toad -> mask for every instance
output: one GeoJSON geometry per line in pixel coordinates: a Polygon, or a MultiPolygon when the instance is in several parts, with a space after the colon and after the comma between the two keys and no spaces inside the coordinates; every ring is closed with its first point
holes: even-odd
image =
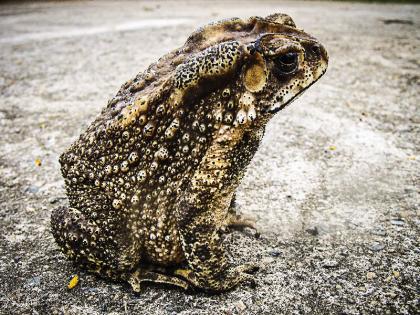
{"type": "Polygon", "coordinates": [[[259,145],[268,121],[305,91],[326,72],[328,61],[327,51],[315,38],[298,28],[290,17],[284,14],[274,14],[264,18],[252,17],[244,20],[235,18],[207,25],[192,33],[183,46],[165,55],[133,79],[125,83],[89,127],[59,158],[70,206],[54,209],[51,219],[52,232],[59,246],[67,256],[90,271],[105,277],[130,283],[134,291],[139,291],[141,283],[145,281],[168,283],[184,288],[193,287],[211,291],[224,291],[254,277],[249,272],[254,265],[232,266],[228,261],[223,244],[222,232],[226,226],[251,224],[235,212],[233,205],[235,191],[259,145]]]}

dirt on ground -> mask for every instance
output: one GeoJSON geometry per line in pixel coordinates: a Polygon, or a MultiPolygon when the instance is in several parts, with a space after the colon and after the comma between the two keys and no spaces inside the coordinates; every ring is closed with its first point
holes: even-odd
{"type": "Polygon", "coordinates": [[[419,312],[420,238],[419,201],[419,122],[420,6],[322,2],[282,2],[250,1],[238,3],[229,1],[211,2],[100,2],[67,1],[11,4],[0,4],[0,314],[414,314],[419,312]],[[250,261],[263,262],[265,267],[255,274],[257,286],[242,285],[227,293],[211,295],[203,292],[186,292],[174,287],[149,284],[138,294],[134,294],[128,285],[108,281],[87,273],[75,266],[60,252],[50,232],[49,221],[51,210],[67,203],[58,161],[58,155],[76,139],[123,84],[165,53],[181,45],[193,30],[209,22],[230,17],[264,16],[276,12],[290,13],[298,26],[319,39],[329,51],[330,65],[326,75],[291,106],[277,114],[268,126],[264,140],[239,189],[237,201],[241,213],[256,218],[260,238],[251,230],[230,233],[226,241],[233,260],[237,264],[250,261]],[[67,288],[70,278],[77,273],[81,280],[74,289],[67,288]]]}

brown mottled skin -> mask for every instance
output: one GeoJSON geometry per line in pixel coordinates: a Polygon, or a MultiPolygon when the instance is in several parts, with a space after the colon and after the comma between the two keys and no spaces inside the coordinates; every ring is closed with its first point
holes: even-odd
{"type": "Polygon", "coordinates": [[[253,265],[234,267],[228,263],[222,243],[221,232],[229,224],[241,224],[240,219],[230,206],[236,189],[263,136],[265,125],[274,114],[283,108],[325,73],[328,61],[326,50],[316,39],[297,28],[289,15],[275,14],[265,18],[253,17],[246,20],[232,19],[205,26],[192,34],[184,46],[164,56],[142,73],[125,84],[91,125],[60,157],[60,161],[69,199],[70,207],[56,209],[51,216],[52,232],[58,244],[69,257],[89,270],[100,275],[129,282],[135,291],[139,291],[141,282],[149,281],[169,283],[186,288],[190,286],[212,291],[225,291],[252,277],[248,272],[253,265]]]}

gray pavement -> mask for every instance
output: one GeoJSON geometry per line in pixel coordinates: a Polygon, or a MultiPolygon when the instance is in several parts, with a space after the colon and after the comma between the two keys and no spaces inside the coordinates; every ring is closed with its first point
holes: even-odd
{"type": "Polygon", "coordinates": [[[420,6],[301,1],[193,2],[97,2],[68,1],[0,4],[0,314],[414,314],[419,311],[419,213],[419,122],[420,6]],[[194,29],[211,21],[234,16],[268,15],[275,12],[289,13],[298,25],[324,43],[330,53],[330,67],[325,77],[291,106],[278,114],[269,124],[262,146],[256,155],[238,192],[238,204],[241,212],[256,218],[261,237],[256,239],[251,230],[229,234],[227,241],[234,262],[261,261],[267,266],[256,274],[257,288],[243,285],[225,294],[186,293],[176,288],[149,284],[140,295],[133,294],[127,285],[107,281],[86,273],[71,264],[58,249],[49,231],[49,217],[53,208],[67,203],[57,157],[94,118],[122,84],[167,52],[181,45],[194,29]],[[73,274],[79,274],[80,282],[72,291],[66,287],[73,274]]]}

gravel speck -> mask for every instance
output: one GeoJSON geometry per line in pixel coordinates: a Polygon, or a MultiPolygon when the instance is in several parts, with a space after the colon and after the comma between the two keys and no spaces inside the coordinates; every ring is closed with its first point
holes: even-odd
{"type": "Polygon", "coordinates": [[[406,223],[402,220],[400,219],[393,219],[390,221],[392,225],[401,226],[402,226],[406,223]]]}
{"type": "Polygon", "coordinates": [[[234,304],[238,311],[242,312],[245,311],[246,307],[247,308],[245,304],[241,299],[240,301],[234,302],[234,304]]]}
{"type": "Polygon", "coordinates": [[[325,268],[333,268],[338,266],[340,264],[335,260],[331,260],[327,259],[322,262],[322,266],[325,268]]]}
{"type": "Polygon", "coordinates": [[[273,257],[279,257],[281,254],[282,253],[278,250],[271,250],[270,252],[269,250],[269,255],[271,255],[273,257]]]}
{"type": "Polygon", "coordinates": [[[379,251],[383,250],[385,247],[385,245],[378,242],[375,242],[371,244],[370,248],[371,250],[376,252],[379,251]]]}
{"type": "Polygon", "coordinates": [[[314,236],[316,236],[320,233],[319,232],[317,227],[314,227],[306,229],[306,233],[307,231],[310,235],[314,236]]]}
{"type": "Polygon", "coordinates": [[[367,272],[366,275],[366,279],[371,280],[375,278],[376,278],[376,274],[373,272],[367,272]]]}
{"type": "Polygon", "coordinates": [[[381,236],[386,236],[386,232],[383,228],[379,227],[375,228],[370,232],[374,235],[381,236]]]}

